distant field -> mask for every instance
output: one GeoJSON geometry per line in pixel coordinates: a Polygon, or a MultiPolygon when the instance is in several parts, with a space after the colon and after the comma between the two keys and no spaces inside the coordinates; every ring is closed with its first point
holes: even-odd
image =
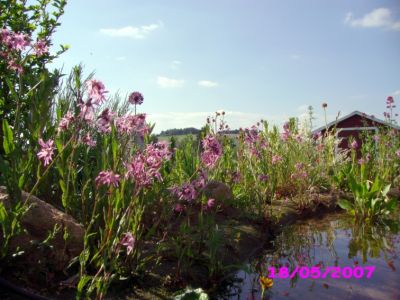
{"type": "Polygon", "coordinates": [[[173,136],[179,144],[182,140],[190,136],[194,139],[197,136],[194,134],[184,134],[182,135],[162,135],[158,136],[158,140],[161,141],[165,141],[169,142],[171,137],[173,136]]]}
{"type": "MultiPolygon", "coordinates": [[[[161,141],[165,141],[169,142],[171,137],[173,136],[176,140],[178,144],[183,140],[186,138],[190,136],[194,139],[196,138],[196,135],[194,134],[185,134],[181,135],[161,135],[157,136],[158,140],[161,141]]],[[[236,139],[238,136],[238,134],[226,134],[224,135],[230,138],[236,139]]]]}

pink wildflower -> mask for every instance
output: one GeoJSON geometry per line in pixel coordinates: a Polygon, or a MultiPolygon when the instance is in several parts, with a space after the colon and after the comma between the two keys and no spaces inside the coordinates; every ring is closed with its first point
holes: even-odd
{"type": "Polygon", "coordinates": [[[199,178],[195,179],[192,183],[193,186],[197,189],[201,189],[205,187],[207,180],[208,179],[206,174],[203,170],[199,170],[199,178]]]}
{"type": "Polygon", "coordinates": [[[111,125],[112,119],[116,113],[110,112],[109,108],[106,108],[100,115],[98,118],[98,122],[97,124],[100,132],[105,133],[111,132],[111,125]]]}
{"type": "Polygon", "coordinates": [[[59,133],[63,131],[68,129],[70,124],[74,119],[74,118],[73,114],[69,111],[63,116],[60,121],[57,129],[57,133],[59,133]]]}
{"type": "Polygon", "coordinates": [[[350,147],[353,149],[357,149],[359,145],[358,144],[356,140],[355,140],[351,143],[350,147]]]}
{"type": "Polygon", "coordinates": [[[125,177],[128,178],[132,178],[139,187],[145,187],[151,185],[155,179],[162,182],[162,178],[160,172],[161,165],[164,160],[169,160],[171,156],[168,148],[166,143],[156,143],[147,145],[144,153],[139,153],[133,158],[132,162],[127,164],[127,171],[125,177]]]}
{"type": "Polygon", "coordinates": [[[132,251],[133,251],[135,244],[136,241],[135,238],[131,232],[126,232],[128,233],[125,233],[120,242],[120,246],[121,245],[125,247],[126,247],[127,253],[129,256],[132,251]]]}
{"type": "Polygon", "coordinates": [[[275,155],[273,156],[272,157],[272,164],[276,164],[282,161],[282,157],[279,155],[275,155]]]}
{"type": "Polygon", "coordinates": [[[130,94],[128,99],[129,103],[136,105],[140,105],[142,104],[144,99],[142,94],[139,92],[134,92],[130,94]]]}
{"type": "Polygon", "coordinates": [[[303,163],[296,163],[295,166],[296,170],[299,171],[302,169],[303,169],[304,165],[303,163]]]}
{"type": "Polygon", "coordinates": [[[215,205],[215,199],[211,198],[209,199],[208,200],[206,205],[206,209],[212,209],[215,205]]]}
{"type": "Polygon", "coordinates": [[[89,99],[93,101],[92,103],[98,105],[99,105],[106,100],[105,95],[106,92],[104,84],[100,81],[96,80],[92,79],[94,80],[90,80],[86,83],[88,90],[89,95],[89,99]]]}
{"type": "Polygon", "coordinates": [[[400,159],[400,150],[399,148],[396,152],[397,157],[399,157],[400,159]]]}
{"type": "Polygon", "coordinates": [[[209,135],[208,135],[203,139],[202,143],[204,151],[201,155],[201,160],[204,165],[209,168],[213,168],[220,157],[221,157],[222,153],[222,147],[221,145],[216,138],[216,137],[209,135]]]}
{"type": "Polygon", "coordinates": [[[89,122],[93,121],[94,117],[94,107],[92,102],[93,101],[89,99],[86,103],[79,103],[78,106],[80,107],[80,111],[79,116],[80,118],[87,122],[89,122]]]}
{"type": "Polygon", "coordinates": [[[33,46],[35,55],[37,56],[41,56],[47,54],[49,50],[49,49],[45,40],[38,40],[33,46]]]}
{"type": "Polygon", "coordinates": [[[12,34],[7,28],[3,28],[1,29],[0,30],[0,42],[6,45],[7,46],[8,46],[11,38],[12,34]]]}
{"type": "Polygon", "coordinates": [[[262,174],[258,176],[258,178],[259,180],[264,182],[268,180],[269,178],[269,176],[265,174],[262,174]]]}
{"type": "Polygon", "coordinates": [[[127,114],[125,115],[115,119],[115,125],[118,132],[122,134],[130,134],[133,132],[139,133],[142,136],[146,134],[148,130],[148,129],[145,123],[146,116],[145,114],[141,114],[133,115],[127,114]]]}
{"type": "Polygon", "coordinates": [[[250,144],[255,144],[259,138],[259,129],[255,126],[253,126],[249,129],[246,128],[244,132],[244,139],[247,144],[252,145],[250,144]]]}
{"type": "Polygon", "coordinates": [[[193,201],[196,197],[197,196],[196,191],[193,186],[193,185],[185,183],[186,184],[183,184],[181,189],[178,193],[178,196],[180,200],[185,200],[189,202],[193,201]]]}
{"type": "Polygon", "coordinates": [[[8,67],[9,69],[14,71],[18,73],[19,74],[23,73],[23,67],[19,64],[13,59],[12,59],[8,61],[8,67]]]}
{"type": "Polygon", "coordinates": [[[90,147],[95,147],[96,145],[96,141],[92,139],[92,138],[88,132],[82,139],[82,142],[86,145],[90,147]]]}
{"type": "Polygon", "coordinates": [[[291,135],[289,123],[290,122],[286,122],[283,126],[284,131],[283,132],[281,135],[282,140],[287,141],[291,135]]]}
{"type": "Polygon", "coordinates": [[[40,138],[38,142],[41,147],[41,149],[38,153],[37,155],[39,159],[43,161],[45,167],[46,166],[52,161],[52,159],[53,153],[55,149],[54,145],[54,141],[52,140],[51,139],[46,142],[45,142],[40,138]]]}
{"type": "Polygon", "coordinates": [[[9,43],[12,49],[21,51],[25,49],[29,44],[29,38],[26,34],[20,33],[13,33],[10,40],[10,43],[9,43]]]}
{"type": "Polygon", "coordinates": [[[111,171],[101,171],[95,180],[97,186],[104,185],[109,185],[107,186],[113,185],[116,187],[118,187],[120,179],[120,175],[116,174],[115,174],[111,171]]]}
{"type": "Polygon", "coordinates": [[[184,211],[184,207],[183,205],[178,203],[178,204],[175,205],[173,210],[178,213],[180,213],[184,211]]]}

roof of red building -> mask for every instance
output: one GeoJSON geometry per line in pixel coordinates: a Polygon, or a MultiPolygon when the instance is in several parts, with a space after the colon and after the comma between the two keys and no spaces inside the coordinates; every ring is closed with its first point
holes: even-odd
{"type": "Polygon", "coordinates": [[[329,123],[314,130],[313,129],[313,133],[316,133],[325,130],[326,128],[330,128],[335,125],[354,116],[359,116],[363,118],[371,121],[375,123],[377,123],[400,130],[400,126],[397,125],[377,118],[373,116],[368,115],[359,111],[353,111],[353,112],[340,118],[336,119],[336,120],[329,123]]]}

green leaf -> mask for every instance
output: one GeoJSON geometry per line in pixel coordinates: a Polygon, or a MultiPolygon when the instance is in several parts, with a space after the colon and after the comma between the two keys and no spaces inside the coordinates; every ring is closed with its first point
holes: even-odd
{"type": "Polygon", "coordinates": [[[352,202],[351,204],[348,200],[342,199],[338,201],[338,205],[343,209],[348,210],[352,210],[353,208],[352,202]]]}
{"type": "Polygon", "coordinates": [[[13,140],[13,134],[12,130],[9,125],[6,119],[4,119],[2,124],[3,134],[4,134],[3,147],[6,155],[7,155],[14,151],[15,148],[13,140]]]}
{"type": "Polygon", "coordinates": [[[384,197],[386,196],[390,189],[391,185],[390,183],[389,185],[387,185],[383,188],[382,192],[381,192],[384,197]]]}

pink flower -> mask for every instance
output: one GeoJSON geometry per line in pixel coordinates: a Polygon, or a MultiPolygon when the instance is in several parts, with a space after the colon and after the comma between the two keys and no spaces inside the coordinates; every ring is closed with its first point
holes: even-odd
{"type": "Polygon", "coordinates": [[[161,142],[159,143],[151,144],[147,145],[144,153],[139,153],[133,158],[132,162],[126,164],[127,168],[127,171],[125,175],[126,178],[131,178],[134,180],[138,187],[144,187],[149,186],[153,183],[155,179],[162,182],[162,178],[160,173],[160,169],[164,160],[169,160],[171,156],[168,147],[166,143],[161,142]]]}
{"type": "Polygon", "coordinates": [[[116,187],[118,187],[120,179],[120,175],[116,174],[115,174],[111,171],[101,171],[95,180],[97,186],[104,185],[109,185],[107,186],[113,185],[116,187]]]}
{"type": "Polygon", "coordinates": [[[90,99],[85,103],[79,103],[78,106],[80,107],[80,111],[79,116],[80,118],[87,122],[89,122],[93,121],[94,117],[94,107],[92,102],[90,99]]]}
{"type": "Polygon", "coordinates": [[[262,174],[258,176],[258,179],[261,181],[266,182],[269,178],[269,176],[265,174],[262,174]]]}
{"type": "Polygon", "coordinates": [[[299,171],[304,167],[304,164],[302,163],[296,163],[295,166],[296,170],[299,171]]]}
{"type": "Polygon", "coordinates": [[[10,60],[9,60],[7,65],[9,69],[14,71],[18,73],[19,74],[23,73],[23,67],[19,64],[13,59],[12,59],[10,60]]]}
{"type": "Polygon", "coordinates": [[[129,256],[132,251],[133,251],[135,244],[136,241],[135,238],[131,232],[128,232],[124,234],[120,242],[120,246],[121,245],[125,247],[126,247],[127,253],[129,256]]]}
{"type": "Polygon", "coordinates": [[[45,142],[40,138],[38,142],[41,147],[41,149],[38,153],[37,155],[40,160],[44,163],[44,166],[47,166],[52,160],[53,153],[55,149],[54,145],[54,141],[52,140],[51,139],[46,142],[45,142]]]}
{"type": "Polygon", "coordinates": [[[193,185],[185,183],[182,187],[180,191],[178,192],[178,196],[180,200],[185,200],[189,202],[193,201],[196,197],[197,196],[195,188],[194,189],[193,185]]]}
{"type": "Polygon", "coordinates": [[[108,109],[110,108],[106,108],[100,115],[98,118],[98,120],[97,124],[100,132],[105,133],[111,132],[111,123],[113,118],[115,114],[108,109]]]}
{"type": "Polygon", "coordinates": [[[96,141],[92,139],[92,138],[88,132],[82,139],[82,142],[86,145],[90,147],[95,147],[96,145],[96,141]]]}
{"type": "Polygon", "coordinates": [[[358,164],[361,165],[365,164],[365,160],[362,158],[361,158],[358,160],[358,164]]]}
{"type": "Polygon", "coordinates": [[[373,138],[374,141],[377,142],[381,139],[380,138],[378,135],[374,135],[373,138]]]}
{"type": "Polygon", "coordinates": [[[15,50],[20,51],[24,50],[29,44],[29,39],[28,35],[21,33],[13,33],[9,42],[10,46],[15,50]]]}
{"type": "Polygon", "coordinates": [[[142,104],[144,99],[142,94],[139,92],[134,92],[130,94],[128,99],[129,103],[136,105],[140,105],[142,104]]]}
{"type": "Polygon", "coordinates": [[[201,155],[201,160],[204,165],[209,168],[213,168],[220,157],[221,157],[222,153],[222,147],[221,145],[216,138],[216,137],[209,135],[208,135],[203,139],[202,143],[204,151],[201,155]]]}
{"type": "Polygon", "coordinates": [[[96,80],[92,79],[94,80],[89,80],[86,84],[88,89],[89,97],[89,99],[93,101],[94,104],[99,105],[106,100],[105,95],[106,92],[104,84],[100,81],[96,80]]]}
{"type": "Polygon", "coordinates": [[[178,213],[180,213],[184,211],[184,207],[183,205],[178,203],[178,204],[175,205],[173,210],[178,213]]]}
{"type": "Polygon", "coordinates": [[[215,199],[210,198],[210,200],[209,198],[206,205],[206,209],[212,209],[215,205],[215,199]]]}
{"type": "Polygon", "coordinates": [[[122,134],[130,134],[133,132],[139,133],[142,137],[143,136],[147,133],[148,129],[145,122],[146,116],[145,114],[141,114],[133,115],[127,114],[125,115],[115,119],[115,125],[118,132],[122,134]]]}
{"type": "Polygon", "coordinates": [[[249,129],[246,128],[244,132],[244,139],[247,144],[252,145],[250,144],[255,144],[259,138],[259,129],[255,126],[254,125],[249,129]]]}
{"type": "Polygon", "coordinates": [[[396,152],[397,157],[399,157],[400,159],[400,150],[399,148],[396,152]]]}
{"type": "Polygon", "coordinates": [[[353,149],[357,149],[358,148],[358,144],[356,140],[355,140],[351,143],[350,147],[353,149]]]}
{"type": "Polygon", "coordinates": [[[273,156],[272,157],[272,164],[276,164],[282,161],[282,157],[279,155],[275,155],[273,156]]]}
{"type": "Polygon", "coordinates": [[[70,124],[74,119],[74,117],[73,115],[69,110],[60,121],[57,129],[57,133],[59,133],[63,131],[68,129],[70,124]]]}
{"type": "Polygon", "coordinates": [[[199,178],[195,179],[192,183],[192,184],[195,188],[200,190],[201,189],[205,187],[207,180],[208,179],[206,174],[203,170],[199,170],[199,178]]]}
{"type": "Polygon", "coordinates": [[[9,43],[11,38],[12,32],[10,32],[7,28],[4,28],[0,29],[0,42],[6,44],[8,46],[9,43]]]}
{"type": "Polygon", "coordinates": [[[38,40],[33,46],[35,55],[37,56],[41,56],[48,53],[49,49],[45,40],[38,40]]]}

